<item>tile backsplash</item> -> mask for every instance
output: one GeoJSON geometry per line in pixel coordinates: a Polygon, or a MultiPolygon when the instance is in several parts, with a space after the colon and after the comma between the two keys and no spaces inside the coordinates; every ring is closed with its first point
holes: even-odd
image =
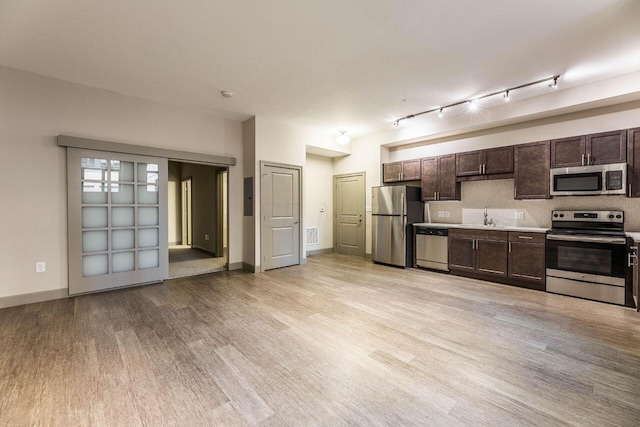
{"type": "Polygon", "coordinates": [[[482,224],[484,217],[484,208],[487,207],[488,215],[497,225],[535,227],[551,227],[551,210],[621,210],[625,212],[625,231],[640,231],[640,198],[628,198],[624,196],[602,196],[558,197],[540,200],[514,200],[514,179],[503,179],[501,180],[471,181],[462,183],[461,201],[443,202],[429,202],[428,205],[432,222],[482,224]],[[524,219],[516,219],[517,212],[524,213],[524,219]],[[438,211],[450,213],[448,217],[438,215],[438,211]]]}

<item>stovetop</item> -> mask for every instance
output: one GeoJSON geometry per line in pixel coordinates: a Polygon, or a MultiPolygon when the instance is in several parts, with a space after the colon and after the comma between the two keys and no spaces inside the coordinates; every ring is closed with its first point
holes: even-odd
{"type": "Polygon", "coordinates": [[[624,236],[624,211],[552,211],[552,227],[548,232],[549,234],[564,235],[588,235],[611,236],[624,236]]]}

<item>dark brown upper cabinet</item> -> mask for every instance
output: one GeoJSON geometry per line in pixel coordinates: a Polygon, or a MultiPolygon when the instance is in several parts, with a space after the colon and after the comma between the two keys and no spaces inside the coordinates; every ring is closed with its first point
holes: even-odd
{"type": "Polygon", "coordinates": [[[404,181],[419,180],[421,179],[420,166],[420,159],[414,159],[416,160],[411,160],[388,163],[383,164],[383,182],[387,183],[404,181]]]}
{"type": "Polygon", "coordinates": [[[550,199],[550,141],[539,142],[517,145],[514,148],[514,199],[550,199]]]}
{"type": "Polygon", "coordinates": [[[422,159],[422,173],[421,177],[422,201],[437,201],[460,200],[460,183],[456,182],[455,169],[455,155],[450,155],[422,159]]]}
{"type": "Polygon", "coordinates": [[[457,177],[463,180],[482,179],[488,179],[502,177],[506,177],[505,174],[510,176],[514,171],[513,146],[512,146],[460,153],[456,154],[456,163],[455,168],[457,177]]]}
{"type": "Polygon", "coordinates": [[[585,165],[586,154],[585,153],[586,140],[585,136],[575,136],[577,137],[564,138],[551,140],[551,167],[563,167],[580,166],[585,165]]]}
{"type": "Polygon", "coordinates": [[[640,128],[628,129],[628,153],[627,157],[629,165],[628,172],[628,197],[640,197],[640,128]]]}
{"type": "Polygon", "coordinates": [[[586,136],[587,165],[595,165],[615,163],[622,163],[626,162],[627,148],[627,130],[619,130],[617,131],[605,132],[586,136]]]}
{"type": "Polygon", "coordinates": [[[627,150],[627,130],[619,130],[583,136],[578,136],[551,140],[551,168],[595,165],[626,162],[627,150]]]}

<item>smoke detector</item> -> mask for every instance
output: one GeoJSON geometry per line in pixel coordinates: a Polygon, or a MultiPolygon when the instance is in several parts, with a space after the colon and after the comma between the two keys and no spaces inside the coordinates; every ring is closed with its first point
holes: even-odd
{"type": "Polygon", "coordinates": [[[224,90],[226,91],[221,91],[221,95],[225,98],[231,98],[233,95],[234,94],[230,91],[228,91],[224,90]]]}

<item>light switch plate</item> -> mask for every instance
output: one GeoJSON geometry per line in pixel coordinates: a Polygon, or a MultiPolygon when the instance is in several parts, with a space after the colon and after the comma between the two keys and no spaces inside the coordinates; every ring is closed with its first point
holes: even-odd
{"type": "Polygon", "coordinates": [[[515,215],[515,219],[518,220],[524,220],[525,218],[525,213],[523,212],[516,212],[515,215]]]}
{"type": "Polygon", "coordinates": [[[46,271],[46,262],[36,262],[36,270],[35,268],[36,273],[41,273],[46,271]]]}

